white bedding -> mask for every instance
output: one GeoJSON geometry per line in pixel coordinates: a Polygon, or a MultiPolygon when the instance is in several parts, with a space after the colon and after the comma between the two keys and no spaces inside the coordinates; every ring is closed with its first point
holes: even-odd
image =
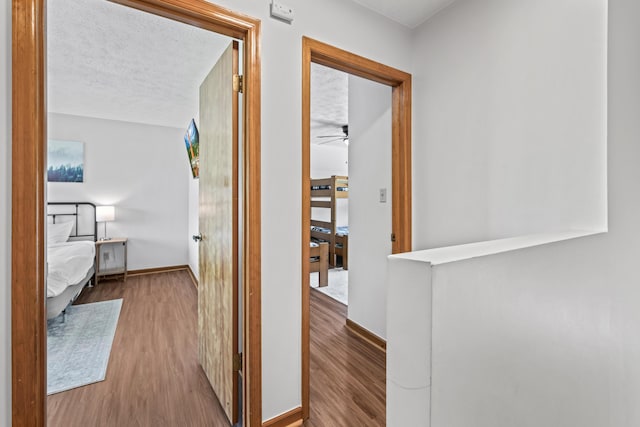
{"type": "Polygon", "coordinates": [[[61,294],[68,286],[76,284],[85,277],[94,263],[95,253],[95,243],[91,241],[75,241],[48,245],[47,256],[48,267],[47,284],[47,297],[54,297],[61,294]]]}

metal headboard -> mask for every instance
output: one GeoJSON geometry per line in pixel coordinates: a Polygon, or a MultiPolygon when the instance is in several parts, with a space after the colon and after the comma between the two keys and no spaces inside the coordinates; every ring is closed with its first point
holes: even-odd
{"type": "Polygon", "coordinates": [[[47,216],[52,218],[52,223],[55,224],[57,219],[72,217],[75,223],[70,239],[79,239],[92,238],[95,242],[97,238],[96,205],[89,202],[47,202],[48,206],[56,206],[60,208],[52,212],[47,211],[47,216]],[[86,218],[88,214],[89,221],[79,222],[80,217],[86,218]],[[83,231],[79,229],[83,225],[83,231]],[[86,207],[86,209],[81,209],[81,207],[86,207]]]}

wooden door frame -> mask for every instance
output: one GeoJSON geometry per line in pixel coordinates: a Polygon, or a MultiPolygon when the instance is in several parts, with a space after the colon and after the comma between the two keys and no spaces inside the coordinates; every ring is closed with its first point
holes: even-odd
{"type": "Polygon", "coordinates": [[[411,74],[396,69],[307,37],[303,37],[302,44],[302,240],[301,244],[302,278],[302,383],[301,391],[302,413],[304,419],[309,418],[310,346],[310,295],[309,280],[310,202],[310,138],[311,62],[316,63],[392,87],[392,231],[396,237],[392,245],[392,253],[408,252],[412,250],[412,196],[411,119],[412,97],[411,74]]]}
{"type": "MultiPolygon", "coordinates": [[[[46,426],[46,378],[45,247],[46,138],[47,134],[46,85],[46,0],[12,0],[12,257],[11,261],[12,373],[12,426],[46,426]]],[[[245,427],[258,427],[262,422],[261,371],[261,239],[260,150],[261,90],[260,21],[201,0],[113,0],[118,3],[244,41],[243,151],[244,213],[243,267],[243,418],[245,427]]]]}

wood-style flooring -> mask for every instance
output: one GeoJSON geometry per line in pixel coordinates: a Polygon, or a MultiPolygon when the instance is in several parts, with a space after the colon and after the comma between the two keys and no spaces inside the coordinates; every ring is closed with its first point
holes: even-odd
{"type": "Polygon", "coordinates": [[[217,427],[230,426],[197,360],[197,292],[186,270],[148,275],[131,276],[125,281],[101,281],[95,288],[85,288],[76,304],[123,298],[123,303],[115,336],[105,381],[85,386],[49,396],[47,400],[48,426],[81,427],[178,426],[217,427]]]}
{"type": "Polygon", "coordinates": [[[310,417],[302,426],[309,427],[367,427],[386,426],[386,404],[386,355],[383,351],[355,336],[345,326],[347,311],[346,306],[313,289],[310,296],[310,417]]]}
{"type": "MultiPolygon", "coordinates": [[[[123,298],[123,303],[105,381],[49,396],[47,402],[48,426],[59,427],[168,426],[223,427],[229,424],[197,360],[197,293],[186,271],[171,272],[129,277],[126,281],[102,281],[97,287],[85,289],[76,304],[123,298]]],[[[304,423],[304,427],[372,427],[385,425],[385,353],[354,335],[345,327],[346,306],[312,289],[310,302],[311,344],[310,418],[304,423]]]]}

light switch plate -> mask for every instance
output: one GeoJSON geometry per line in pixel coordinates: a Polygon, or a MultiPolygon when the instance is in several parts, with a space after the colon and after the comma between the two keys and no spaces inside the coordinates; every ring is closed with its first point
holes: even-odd
{"type": "Polygon", "coordinates": [[[385,188],[381,188],[379,191],[379,197],[380,203],[386,203],[387,201],[387,189],[385,188]]]}

